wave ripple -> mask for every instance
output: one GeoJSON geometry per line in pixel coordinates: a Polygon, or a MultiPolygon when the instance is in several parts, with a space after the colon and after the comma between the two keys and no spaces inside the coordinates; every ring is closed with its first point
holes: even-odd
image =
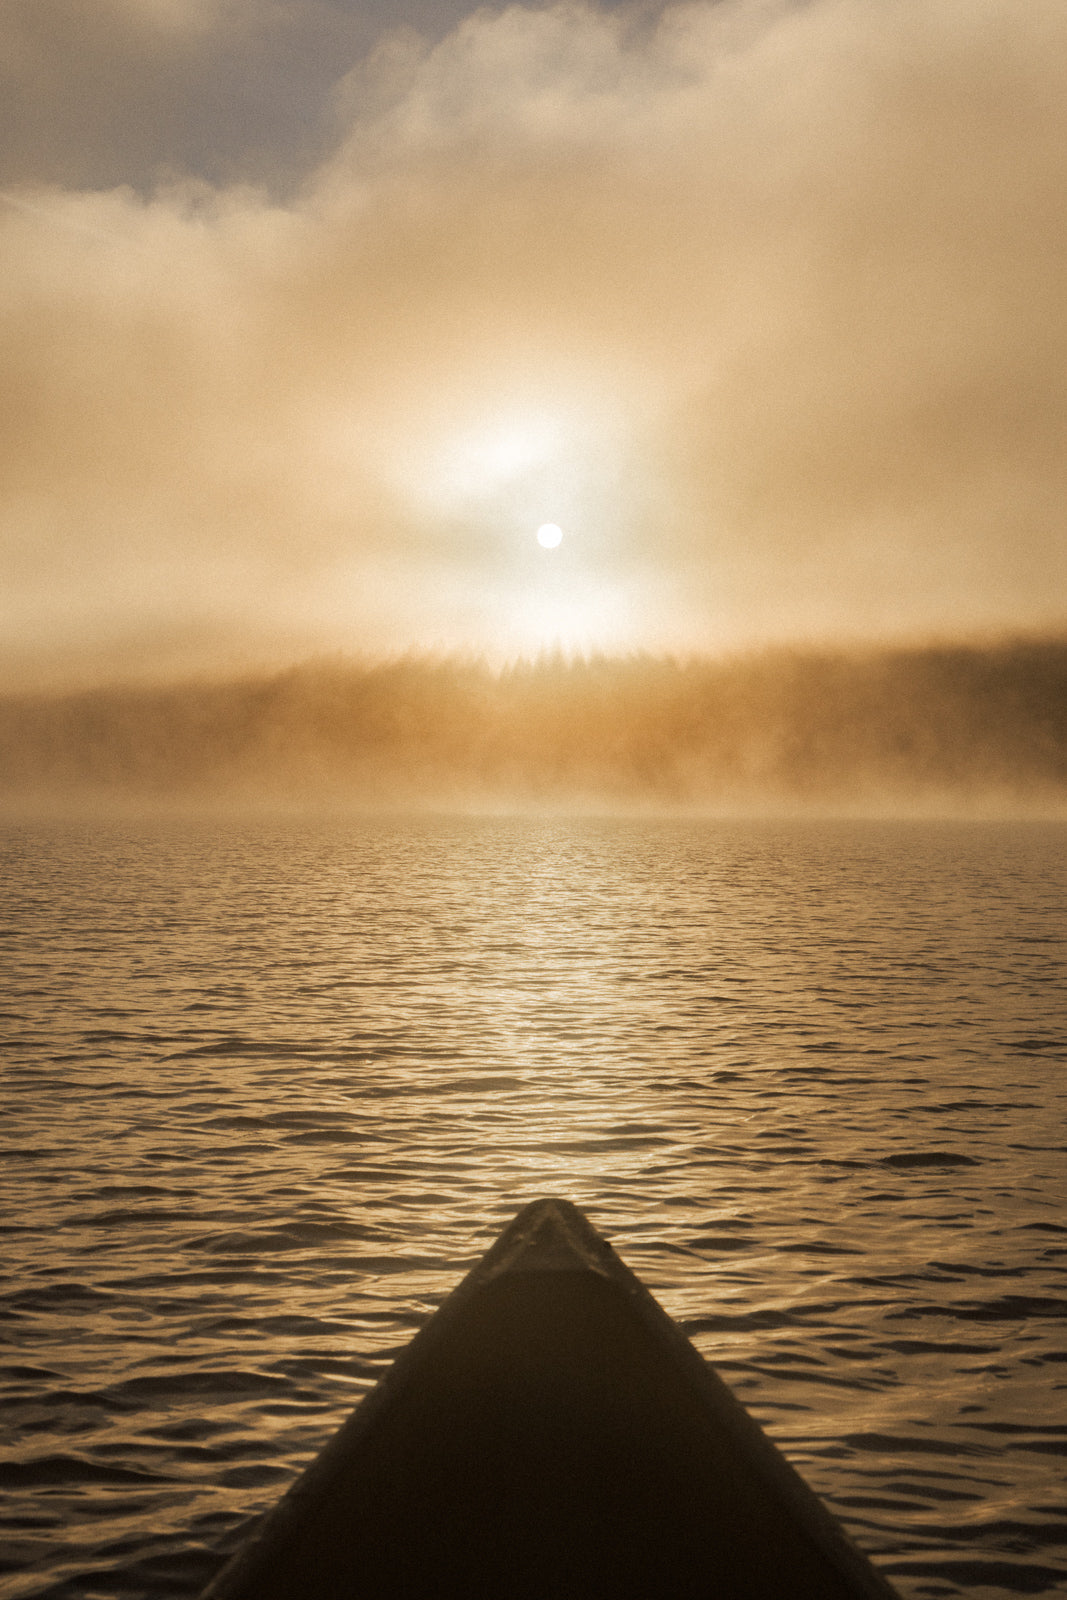
{"type": "Polygon", "coordinates": [[[563,1193],[585,1207],[907,1596],[1051,1594],[1067,1584],[1067,1525],[1062,1490],[1067,1234],[1063,828],[425,819],[407,822],[10,826],[3,834],[5,1160],[0,1166],[5,1270],[0,1286],[0,1417],[5,1432],[2,1591],[13,1600],[194,1596],[253,1514],[268,1506],[521,1203],[544,1192],[563,1193]]]}

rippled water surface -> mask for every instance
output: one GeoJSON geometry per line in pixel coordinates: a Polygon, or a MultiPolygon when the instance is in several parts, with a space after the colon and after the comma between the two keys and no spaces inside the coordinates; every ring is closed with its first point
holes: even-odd
{"type": "Polygon", "coordinates": [[[1053,826],[458,820],[8,827],[2,836],[3,1279],[0,1291],[4,1596],[195,1596],[249,1518],[274,1498],[521,1203],[546,1192],[577,1200],[685,1327],[906,1596],[1040,1594],[1067,1587],[1067,1270],[1065,828],[1053,826]]]}

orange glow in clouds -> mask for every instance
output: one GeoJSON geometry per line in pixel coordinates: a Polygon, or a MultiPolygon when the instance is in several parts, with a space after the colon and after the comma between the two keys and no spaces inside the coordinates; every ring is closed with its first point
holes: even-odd
{"type": "MultiPolygon", "coordinates": [[[[1065,250],[1067,10],[1058,0],[925,0],[691,3],[645,13],[583,5],[480,8],[445,32],[340,51],[320,125],[293,110],[308,142],[294,168],[287,148],[248,153],[200,170],[199,99],[187,104],[192,141],[166,160],[156,144],[181,107],[140,122],[125,60],[154,61],[176,36],[160,32],[142,58],[118,49],[119,13],[150,28],[150,0],[75,9],[94,49],[66,49],[68,0],[33,0],[43,54],[14,52],[23,108],[43,107],[70,141],[43,165],[0,171],[0,401],[11,424],[0,430],[0,688],[276,667],[333,652],[371,659],[451,651],[496,662],[547,651],[702,654],[775,645],[1059,632],[1067,622],[1065,250]],[[89,162],[66,112],[95,127],[89,108],[117,132],[115,146],[89,162]]],[[[360,7],[183,4],[198,16],[196,60],[234,14],[331,19],[360,7]]]]}

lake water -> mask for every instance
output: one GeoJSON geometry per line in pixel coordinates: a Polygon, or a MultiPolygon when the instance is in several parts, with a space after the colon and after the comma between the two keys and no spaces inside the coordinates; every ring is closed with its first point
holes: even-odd
{"type": "Polygon", "coordinates": [[[548,1192],[576,1200],[690,1334],[905,1596],[1044,1594],[1067,1587],[1067,1081],[1067,828],[1057,825],[476,819],[7,825],[2,841],[4,1083],[0,1313],[4,1507],[2,1595],[13,1597],[195,1596],[249,1517],[273,1500],[523,1201],[548,1192]]]}

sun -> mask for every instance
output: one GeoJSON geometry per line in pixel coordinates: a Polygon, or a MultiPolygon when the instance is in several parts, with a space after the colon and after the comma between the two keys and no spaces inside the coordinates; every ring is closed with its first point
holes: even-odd
{"type": "Polygon", "coordinates": [[[633,418],[615,394],[592,380],[570,383],[561,381],[508,389],[500,379],[464,394],[438,395],[392,437],[382,439],[381,463],[414,564],[424,559],[433,574],[433,595],[426,601],[426,632],[443,641],[458,632],[503,661],[554,649],[576,652],[624,648],[642,614],[633,574],[646,496],[640,454],[632,448],[633,418]]]}

